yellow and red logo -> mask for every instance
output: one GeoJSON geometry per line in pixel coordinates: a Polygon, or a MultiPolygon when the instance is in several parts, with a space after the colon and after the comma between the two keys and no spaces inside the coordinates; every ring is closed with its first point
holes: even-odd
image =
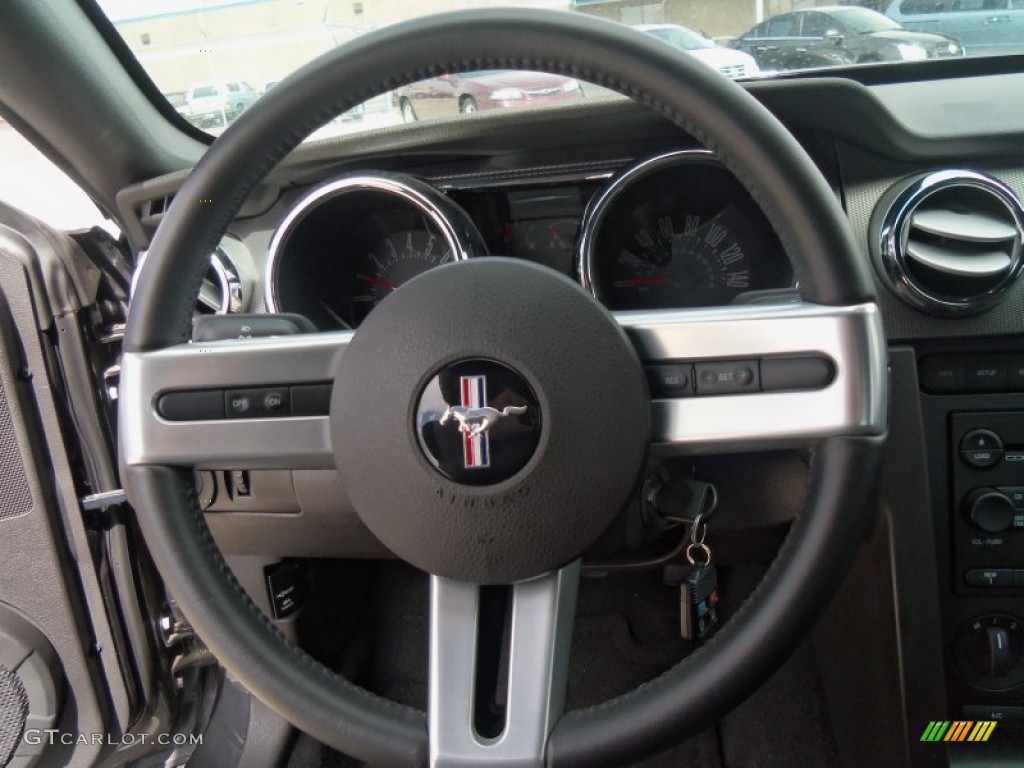
{"type": "Polygon", "coordinates": [[[955,742],[971,741],[978,742],[988,741],[998,721],[930,721],[920,739],[923,742],[934,742],[938,741],[955,742]]]}

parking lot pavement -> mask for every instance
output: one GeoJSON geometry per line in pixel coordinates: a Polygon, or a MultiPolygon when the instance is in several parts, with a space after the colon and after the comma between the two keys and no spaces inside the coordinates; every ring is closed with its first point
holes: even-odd
{"type": "MultiPolygon", "coordinates": [[[[313,133],[307,140],[316,140],[357,133],[398,125],[402,123],[400,113],[395,109],[389,109],[378,111],[368,110],[360,119],[350,120],[333,120],[313,133]]],[[[227,129],[223,126],[218,126],[207,130],[211,135],[219,136],[227,129]]]]}

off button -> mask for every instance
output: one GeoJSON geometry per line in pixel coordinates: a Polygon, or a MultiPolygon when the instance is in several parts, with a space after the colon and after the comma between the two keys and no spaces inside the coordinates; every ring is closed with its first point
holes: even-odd
{"type": "Polygon", "coordinates": [[[967,433],[963,438],[960,444],[960,454],[963,461],[969,465],[981,469],[990,468],[1002,461],[1004,453],[1002,440],[998,435],[990,430],[978,429],[967,433]]]}

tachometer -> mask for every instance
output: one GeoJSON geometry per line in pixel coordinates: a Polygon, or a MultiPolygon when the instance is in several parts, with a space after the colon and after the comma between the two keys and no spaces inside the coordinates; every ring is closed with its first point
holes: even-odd
{"type": "Polygon", "coordinates": [[[707,151],[675,152],[645,161],[623,172],[592,200],[584,219],[580,241],[580,270],[584,285],[611,309],[675,308],[728,304],[751,292],[791,287],[792,270],[776,235],[743,186],[707,151]]]}
{"type": "Polygon", "coordinates": [[[349,286],[354,317],[357,323],[362,321],[368,312],[400,286],[414,277],[434,267],[453,260],[453,253],[443,238],[425,229],[412,229],[388,234],[379,240],[372,249],[364,253],[357,259],[352,280],[349,286]]]}
{"type": "Polygon", "coordinates": [[[340,178],[320,186],[299,200],[287,215],[272,239],[267,270],[267,304],[271,312],[296,312],[309,318],[319,328],[326,330],[356,328],[376,306],[401,285],[426,270],[445,263],[487,253],[483,241],[468,215],[444,194],[421,181],[400,174],[378,173],[340,178]]]}

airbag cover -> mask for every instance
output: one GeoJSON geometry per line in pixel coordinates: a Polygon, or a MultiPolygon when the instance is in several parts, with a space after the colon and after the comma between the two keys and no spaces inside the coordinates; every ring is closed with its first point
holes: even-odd
{"type": "Polygon", "coordinates": [[[398,556],[430,573],[477,583],[505,583],[539,575],[572,561],[605,530],[624,505],[637,480],[649,441],[649,402],[643,371],[634,349],[613,317],[575,283],[545,268],[510,259],[482,258],[448,264],[419,276],[391,295],[365,320],[342,357],[333,392],[330,417],[336,464],[352,503],[371,531],[398,556]],[[490,421],[482,435],[490,454],[481,459],[481,441],[467,451],[458,472],[442,472],[423,442],[423,421],[434,431],[466,429],[490,421]],[[515,431],[534,430],[529,453],[509,471],[495,473],[501,451],[514,449],[515,431]],[[521,382],[509,388],[524,393],[474,399],[471,387],[483,380],[521,382]],[[436,380],[450,370],[463,381],[438,406],[436,380]],[[439,424],[446,404],[460,413],[439,424]],[[424,405],[434,390],[433,406],[424,405]]]}

